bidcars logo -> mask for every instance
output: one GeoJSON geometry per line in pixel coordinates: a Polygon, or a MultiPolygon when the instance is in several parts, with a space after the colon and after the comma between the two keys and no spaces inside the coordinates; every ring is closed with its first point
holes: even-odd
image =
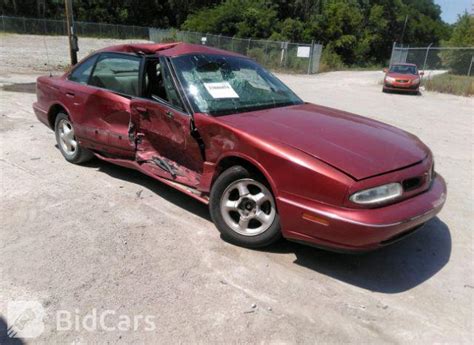
{"type": "Polygon", "coordinates": [[[7,320],[8,324],[7,335],[11,338],[35,338],[42,334],[44,330],[44,324],[43,320],[45,313],[43,306],[38,301],[12,301],[8,303],[7,310],[7,320]]]}

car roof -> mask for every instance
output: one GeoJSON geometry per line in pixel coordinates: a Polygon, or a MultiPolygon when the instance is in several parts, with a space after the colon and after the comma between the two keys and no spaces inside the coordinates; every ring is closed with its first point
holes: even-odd
{"type": "Polygon", "coordinates": [[[395,63],[391,65],[393,66],[397,65],[406,66],[415,66],[415,67],[418,65],[411,63],[395,63]]]}
{"type": "Polygon", "coordinates": [[[150,55],[158,54],[162,56],[174,57],[183,55],[194,54],[209,54],[231,56],[247,57],[246,56],[236,53],[203,45],[185,43],[181,42],[174,42],[172,43],[154,43],[132,44],[115,45],[101,49],[100,52],[115,52],[136,53],[140,53],[150,55]]]}

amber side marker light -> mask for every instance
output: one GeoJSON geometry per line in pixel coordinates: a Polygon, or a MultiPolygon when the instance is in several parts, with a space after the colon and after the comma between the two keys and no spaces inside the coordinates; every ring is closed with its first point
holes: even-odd
{"type": "Polygon", "coordinates": [[[302,216],[303,219],[317,223],[322,225],[327,226],[329,225],[329,221],[325,219],[319,217],[312,214],[307,213],[303,213],[302,216]]]}

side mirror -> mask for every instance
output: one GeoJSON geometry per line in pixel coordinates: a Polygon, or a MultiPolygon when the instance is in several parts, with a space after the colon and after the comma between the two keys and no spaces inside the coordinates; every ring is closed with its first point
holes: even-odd
{"type": "Polygon", "coordinates": [[[388,72],[388,68],[384,68],[383,71],[385,73],[387,73],[388,72]]]}
{"type": "Polygon", "coordinates": [[[423,76],[424,74],[423,70],[422,72],[421,70],[419,73],[420,76],[423,76]]]}

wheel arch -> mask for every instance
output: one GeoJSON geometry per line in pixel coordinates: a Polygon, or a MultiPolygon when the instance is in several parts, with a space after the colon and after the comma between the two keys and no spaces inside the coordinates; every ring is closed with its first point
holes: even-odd
{"type": "Polygon", "coordinates": [[[48,115],[48,122],[50,127],[54,130],[55,128],[55,122],[57,115],[61,112],[63,112],[69,116],[69,113],[67,109],[63,105],[59,103],[55,103],[49,108],[48,115]]]}
{"type": "Polygon", "coordinates": [[[211,188],[219,175],[224,171],[229,168],[233,166],[238,165],[242,166],[254,174],[261,178],[267,183],[270,188],[275,198],[277,193],[276,185],[268,172],[264,169],[262,165],[252,158],[245,155],[240,154],[236,153],[232,153],[220,158],[216,164],[214,175],[212,179],[211,188]]]}

